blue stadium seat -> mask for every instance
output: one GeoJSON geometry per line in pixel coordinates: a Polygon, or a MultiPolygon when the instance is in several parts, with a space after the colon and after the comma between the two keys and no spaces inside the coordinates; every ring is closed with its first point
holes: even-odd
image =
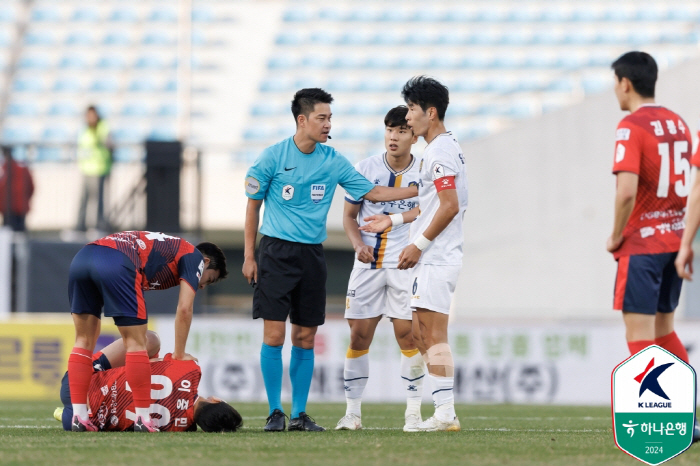
{"type": "Polygon", "coordinates": [[[654,43],[656,40],[656,36],[653,32],[640,28],[638,28],[633,30],[628,34],[626,39],[627,43],[635,46],[648,45],[654,43]]]}
{"type": "Polygon", "coordinates": [[[563,43],[566,39],[565,35],[557,31],[549,29],[544,29],[534,33],[532,37],[532,44],[539,45],[553,45],[563,43]]]}
{"type": "Polygon", "coordinates": [[[491,45],[499,43],[501,38],[501,34],[495,31],[479,31],[481,32],[472,35],[471,39],[472,43],[479,45],[491,45]]]}
{"type": "Polygon", "coordinates": [[[667,14],[666,9],[661,7],[661,5],[642,5],[637,6],[636,12],[635,19],[639,21],[662,21],[666,18],[667,14]]]}
{"type": "Polygon", "coordinates": [[[245,140],[268,140],[276,135],[276,130],[274,127],[259,125],[254,126],[246,129],[243,136],[245,140]]]}
{"type": "Polygon", "coordinates": [[[109,55],[101,56],[97,63],[97,67],[103,69],[111,69],[118,70],[126,68],[126,63],[121,55],[109,55]]]}
{"type": "Polygon", "coordinates": [[[423,22],[431,23],[444,21],[448,17],[450,13],[446,11],[442,11],[436,8],[419,8],[412,13],[406,12],[410,15],[406,19],[410,21],[423,22]]]}
{"type": "Polygon", "coordinates": [[[513,30],[505,33],[501,35],[499,43],[506,45],[512,45],[517,46],[530,44],[533,39],[533,35],[521,30],[513,30]]]}
{"type": "Polygon", "coordinates": [[[282,113],[283,108],[276,104],[265,101],[256,103],[252,108],[250,113],[254,116],[272,116],[277,115],[282,113]]]}
{"type": "Polygon", "coordinates": [[[467,31],[461,31],[447,31],[443,32],[438,36],[437,41],[437,45],[467,45],[475,43],[475,35],[467,31]]]}
{"type": "Polygon", "coordinates": [[[173,141],[177,139],[175,130],[171,127],[167,126],[168,127],[158,127],[154,128],[148,133],[147,140],[156,141],[173,141]]]}
{"type": "Polygon", "coordinates": [[[557,64],[557,58],[548,54],[542,54],[532,53],[526,60],[522,67],[539,69],[544,68],[554,68],[557,64]]]}
{"type": "Polygon", "coordinates": [[[475,20],[478,21],[493,23],[491,22],[501,22],[505,21],[508,17],[508,12],[503,9],[496,8],[489,6],[481,9],[477,14],[475,20]]]}
{"type": "Polygon", "coordinates": [[[591,77],[584,77],[582,80],[582,86],[586,94],[598,93],[611,88],[612,86],[612,81],[608,75],[605,79],[601,78],[591,77]]]}
{"type": "Polygon", "coordinates": [[[318,14],[319,19],[333,21],[345,21],[349,16],[349,12],[335,7],[329,8],[324,8],[319,11],[318,14]]]}
{"type": "Polygon", "coordinates": [[[287,55],[279,55],[274,57],[273,57],[268,60],[268,68],[273,69],[281,69],[292,68],[297,65],[297,61],[294,57],[287,55]]]}
{"type": "Polygon", "coordinates": [[[76,55],[66,55],[59,61],[58,67],[64,69],[83,69],[88,66],[85,60],[82,56],[76,55]]]}
{"type": "Polygon", "coordinates": [[[82,92],[83,88],[79,80],[72,78],[64,78],[58,78],[54,83],[52,87],[52,91],[57,92],[82,92]]]}
{"type": "Polygon", "coordinates": [[[518,80],[512,78],[507,76],[499,76],[486,81],[484,86],[484,90],[498,93],[503,94],[513,92],[517,90],[519,85],[518,80]]]}
{"type": "Polygon", "coordinates": [[[71,21],[82,22],[95,22],[99,21],[100,17],[98,11],[92,8],[81,8],[74,11],[71,17],[71,21]]]}
{"type": "Polygon", "coordinates": [[[360,68],[367,62],[364,56],[357,54],[352,54],[346,53],[338,56],[329,63],[329,68],[344,69],[355,69],[360,68]]]}
{"type": "Polygon", "coordinates": [[[53,34],[47,31],[34,31],[25,35],[24,40],[25,44],[31,46],[49,46],[54,44],[55,40],[53,34]]]}
{"type": "Polygon", "coordinates": [[[195,22],[206,23],[215,21],[216,19],[212,11],[206,8],[198,7],[194,7],[192,11],[192,21],[195,22]]]}
{"type": "Polygon", "coordinates": [[[590,20],[602,19],[607,21],[618,22],[626,22],[635,19],[636,13],[633,9],[629,9],[621,8],[617,5],[608,8],[604,13],[601,18],[595,17],[590,20]]]}
{"type": "Polygon", "coordinates": [[[420,56],[411,54],[413,55],[405,55],[399,58],[397,62],[396,67],[404,69],[412,69],[423,68],[429,65],[431,59],[427,58],[424,58],[420,56]]]}
{"type": "Polygon", "coordinates": [[[54,102],[50,107],[48,113],[49,116],[57,116],[72,117],[79,116],[80,112],[76,105],[72,102],[68,101],[62,101],[58,102],[54,102]]]}
{"type": "Polygon", "coordinates": [[[288,31],[281,33],[277,36],[275,41],[277,45],[300,45],[306,43],[307,39],[307,35],[299,31],[288,31]]]}
{"type": "Polygon", "coordinates": [[[5,29],[1,30],[0,31],[0,47],[7,47],[11,45],[11,38],[9,32],[5,29]]]}
{"type": "Polygon", "coordinates": [[[567,77],[562,77],[554,80],[549,83],[546,88],[547,91],[558,92],[572,92],[577,85],[577,81],[573,78],[567,77]]]}
{"type": "Polygon", "coordinates": [[[109,77],[107,78],[99,78],[93,81],[93,82],[90,86],[90,91],[95,92],[116,92],[119,88],[117,81],[113,78],[109,77]]]}
{"type": "Polygon", "coordinates": [[[141,102],[133,102],[125,104],[121,111],[121,116],[132,117],[144,117],[149,116],[151,112],[149,110],[147,106],[141,102]]]}
{"type": "Polygon", "coordinates": [[[459,57],[451,55],[437,54],[429,61],[429,67],[437,69],[453,69],[460,68],[462,64],[462,59],[459,57]]]}
{"type": "Polygon", "coordinates": [[[366,78],[359,83],[356,90],[362,92],[388,92],[396,90],[398,88],[392,87],[394,83],[390,80],[387,80],[376,77],[372,77],[370,78],[366,78]]]}
{"type": "Polygon", "coordinates": [[[556,23],[560,23],[570,21],[572,18],[572,14],[564,8],[556,5],[552,5],[544,8],[541,15],[541,21],[545,22],[556,23]]]}
{"type": "Polygon", "coordinates": [[[341,39],[341,35],[339,31],[325,30],[320,31],[316,31],[312,32],[308,39],[310,43],[316,44],[333,45],[339,43],[341,39]]]}
{"type": "Polygon", "coordinates": [[[329,62],[327,58],[323,56],[315,54],[305,56],[302,60],[301,66],[305,68],[316,69],[323,69],[329,67],[329,62]]]}
{"type": "Polygon", "coordinates": [[[120,22],[134,22],[138,21],[138,15],[136,11],[132,9],[128,8],[121,7],[112,11],[108,17],[109,21],[120,22]]]}
{"type": "Polygon", "coordinates": [[[473,104],[462,101],[458,101],[449,105],[446,114],[451,117],[456,116],[471,116],[475,114],[478,108],[473,104]]]}
{"type": "Polygon", "coordinates": [[[575,70],[580,68],[586,65],[588,59],[581,56],[570,53],[566,53],[559,56],[556,61],[556,66],[563,69],[570,70],[575,70]]]}
{"type": "Polygon", "coordinates": [[[74,31],[69,34],[66,38],[65,43],[66,45],[77,46],[90,46],[94,44],[94,37],[90,31],[74,31]]]}
{"type": "Polygon", "coordinates": [[[303,22],[310,21],[315,15],[311,10],[306,8],[300,7],[295,7],[297,8],[289,9],[283,13],[283,21],[288,22],[303,22]]]}
{"type": "Polygon", "coordinates": [[[4,7],[0,5],[0,22],[14,22],[15,20],[15,13],[13,8],[9,7],[10,6],[4,7]]]}
{"type": "Polygon", "coordinates": [[[157,22],[169,22],[173,23],[178,21],[178,16],[176,10],[171,8],[160,8],[158,9],[154,9],[148,16],[148,21],[157,22]]]}
{"type": "Polygon", "coordinates": [[[449,87],[451,91],[460,92],[474,93],[479,92],[485,89],[485,84],[482,80],[476,79],[472,77],[466,77],[456,81],[453,85],[449,87]]]}
{"type": "Polygon", "coordinates": [[[128,91],[133,92],[151,92],[156,91],[157,87],[152,79],[148,78],[136,78],[131,81],[128,86],[128,91]]]}
{"type": "Polygon", "coordinates": [[[414,17],[414,13],[407,8],[403,8],[399,9],[395,8],[389,8],[381,12],[377,17],[377,21],[387,22],[402,23],[410,21],[414,17]]]}
{"type": "Polygon", "coordinates": [[[38,109],[36,105],[32,102],[14,102],[9,104],[7,108],[7,116],[22,116],[29,117],[38,115],[38,109]]]}
{"type": "Polygon", "coordinates": [[[162,31],[154,31],[146,34],[143,38],[141,42],[144,45],[169,46],[175,45],[177,43],[177,39],[174,35],[166,33],[162,31]]]}
{"type": "Polygon", "coordinates": [[[203,32],[197,29],[193,29],[191,36],[191,42],[193,46],[219,45],[221,45],[221,41],[209,41],[206,36],[203,32]]]}
{"type": "Polygon", "coordinates": [[[342,45],[346,45],[357,46],[367,45],[373,43],[375,37],[373,33],[363,32],[351,31],[344,34],[339,38],[338,43],[342,45]]]}
{"type": "Polygon", "coordinates": [[[309,75],[303,75],[305,76],[298,77],[291,86],[290,90],[292,89],[296,90],[306,88],[320,87],[323,88],[325,87],[324,81],[319,79],[308,76],[309,75]]]}
{"type": "Polygon", "coordinates": [[[160,106],[157,112],[157,116],[164,117],[173,117],[177,116],[177,105],[174,103],[165,103],[160,106]]]}
{"type": "Polygon", "coordinates": [[[698,11],[694,11],[687,6],[675,5],[671,5],[668,10],[667,17],[668,20],[677,21],[698,21],[698,11]]]}
{"type": "Polygon", "coordinates": [[[507,15],[507,20],[514,22],[536,22],[542,20],[542,10],[534,8],[520,7],[516,7],[510,11],[507,15]]]}
{"type": "Polygon", "coordinates": [[[466,56],[462,61],[461,67],[465,68],[474,69],[484,69],[493,66],[494,60],[493,56],[489,54],[478,54],[474,53],[466,56]]]}
{"type": "Polygon", "coordinates": [[[1,138],[3,142],[9,144],[26,143],[33,142],[34,137],[32,131],[28,128],[23,126],[19,127],[5,126],[3,129],[1,138]]]}
{"type": "Polygon", "coordinates": [[[346,77],[341,77],[328,80],[325,85],[327,90],[332,93],[333,92],[351,92],[355,90],[356,85],[353,79],[346,77]]]}
{"type": "Polygon", "coordinates": [[[260,90],[263,92],[277,92],[288,91],[294,89],[293,81],[289,78],[283,77],[275,77],[271,78],[268,78],[262,81],[260,85],[260,90]]]}
{"type": "Polygon", "coordinates": [[[13,86],[13,90],[19,92],[39,92],[43,90],[44,86],[41,80],[37,78],[31,77],[33,78],[19,78],[14,80],[13,86]]]}
{"type": "Polygon", "coordinates": [[[115,162],[119,162],[123,163],[128,162],[135,162],[140,161],[143,156],[142,152],[138,147],[130,146],[116,146],[113,152],[113,159],[115,162]]]}
{"type": "Polygon", "coordinates": [[[439,35],[424,31],[414,30],[405,37],[404,42],[405,44],[421,46],[430,45],[436,44],[439,40],[439,35]]]}
{"type": "Polygon", "coordinates": [[[388,56],[385,54],[375,54],[368,56],[366,60],[363,65],[365,68],[372,69],[387,69],[396,68],[398,65],[398,61],[399,57],[395,56],[388,56]]]}
{"type": "Polygon", "coordinates": [[[20,59],[18,64],[20,69],[30,69],[41,70],[49,68],[51,65],[50,61],[48,57],[44,55],[38,55],[34,54],[32,55],[25,56],[20,59]]]}
{"type": "MultiPolygon", "coordinates": [[[[61,161],[64,153],[61,147],[53,145],[48,145],[46,146],[40,145],[36,147],[36,155],[34,160],[37,162],[54,162],[61,161]]],[[[53,144],[59,144],[64,141],[57,141],[53,144]]],[[[53,141],[42,141],[46,143],[50,143],[53,141]]]]}
{"type": "Polygon", "coordinates": [[[596,43],[601,44],[613,45],[624,44],[626,39],[625,31],[621,31],[611,28],[605,28],[607,29],[599,30],[596,36],[596,43]]]}
{"type": "Polygon", "coordinates": [[[163,57],[159,55],[151,55],[145,56],[138,57],[133,66],[137,69],[152,69],[150,70],[164,69],[168,67],[168,65],[163,57]]]}
{"type": "Polygon", "coordinates": [[[118,31],[120,32],[111,32],[105,35],[102,41],[103,45],[123,46],[127,46],[131,44],[131,41],[128,35],[124,32],[118,31]]]}
{"type": "Polygon", "coordinates": [[[131,144],[132,143],[141,143],[144,139],[144,132],[140,129],[133,127],[120,127],[111,131],[110,134],[111,138],[117,143],[131,144]]]}
{"type": "Polygon", "coordinates": [[[406,35],[397,32],[393,30],[389,29],[376,34],[373,39],[372,44],[377,45],[398,45],[403,44],[406,40],[406,35]]]}
{"type": "Polygon", "coordinates": [[[31,14],[31,20],[37,22],[57,22],[61,20],[60,13],[55,8],[47,7],[41,7],[33,10],[31,14]]]}
{"type": "MultiPolygon", "coordinates": [[[[173,79],[168,79],[165,83],[162,88],[162,91],[167,92],[176,92],[177,90],[177,80],[173,79]]],[[[198,91],[195,89],[193,89],[194,92],[198,91]]]]}
{"type": "Polygon", "coordinates": [[[41,141],[45,142],[58,143],[69,142],[74,140],[75,138],[65,127],[48,127],[43,130],[41,137],[41,141]]]}

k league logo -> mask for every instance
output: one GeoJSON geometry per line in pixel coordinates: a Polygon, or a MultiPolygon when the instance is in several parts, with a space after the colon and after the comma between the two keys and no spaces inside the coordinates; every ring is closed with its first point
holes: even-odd
{"type": "Polygon", "coordinates": [[[614,439],[617,446],[627,454],[647,464],[658,465],[684,452],[692,443],[695,418],[696,392],[696,376],[693,368],[668,351],[655,345],[646,348],[619,364],[612,373],[612,402],[614,439]]]}

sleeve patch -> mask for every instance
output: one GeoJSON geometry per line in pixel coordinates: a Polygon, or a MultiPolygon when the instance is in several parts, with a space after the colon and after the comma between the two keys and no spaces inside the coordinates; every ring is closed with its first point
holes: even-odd
{"type": "Polygon", "coordinates": [[[625,141],[630,139],[631,130],[628,128],[618,128],[616,132],[616,141],[625,141]]]}
{"type": "Polygon", "coordinates": [[[622,161],[624,159],[626,150],[624,145],[622,144],[617,144],[616,154],[615,158],[615,162],[618,163],[622,161]]]}
{"type": "Polygon", "coordinates": [[[252,195],[257,193],[260,189],[260,185],[259,181],[255,178],[251,176],[250,176],[246,178],[245,183],[245,188],[247,193],[252,195]]]}
{"type": "Polygon", "coordinates": [[[436,180],[445,176],[445,172],[444,168],[441,164],[437,163],[433,165],[432,172],[433,180],[436,180]]]}
{"type": "Polygon", "coordinates": [[[455,176],[446,176],[439,179],[433,181],[436,188],[437,192],[448,189],[456,189],[455,180],[455,176]]]}

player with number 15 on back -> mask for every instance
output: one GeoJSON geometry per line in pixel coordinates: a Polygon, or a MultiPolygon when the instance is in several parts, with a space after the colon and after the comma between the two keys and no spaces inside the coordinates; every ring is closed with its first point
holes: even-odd
{"type": "Polygon", "coordinates": [[[245,244],[243,274],[249,283],[256,284],[253,301],[253,318],[264,319],[264,334],[261,352],[261,367],[269,404],[269,416],[264,430],[273,432],[285,430],[285,418],[280,401],[283,371],[281,353],[285,338],[285,323],[289,315],[292,326],[292,356],[289,369],[292,388],[292,414],[288,430],[323,431],[305,412],[314,363],[314,339],[318,326],[324,324],[326,297],[326,266],[321,243],[326,239],[326,219],[336,187],[339,183],[351,196],[377,202],[407,199],[417,195],[417,187],[393,188],[375,185],[357,172],[350,162],[333,148],[324,144],[330,136],[332,96],[321,88],[300,89],[294,96],[291,107],[296,126],[294,135],[264,150],[246,174],[245,189],[248,200],[245,225],[245,244]],[[255,245],[259,219],[259,210],[264,200],[265,206],[257,262],[255,255],[255,245]]]}
{"type": "Polygon", "coordinates": [[[621,110],[631,112],[617,126],[613,171],[617,178],[613,231],[607,242],[607,249],[619,264],[614,291],[614,309],[622,311],[628,347],[632,355],[653,344],[663,347],[688,364],[688,353],[674,330],[674,312],[678,304],[682,281],[676,271],[674,264],[685,227],[684,218],[690,179],[689,157],[692,146],[689,128],[679,115],[655,103],[655,85],[658,72],[656,62],[648,53],[634,51],[624,54],[611,65],[615,75],[615,93],[621,110]]]}
{"type": "Polygon", "coordinates": [[[93,372],[92,356],[100,329],[100,318],[103,306],[105,316],[113,317],[123,339],[126,350],[125,376],[132,390],[136,419],[134,430],[146,432],[157,431],[150,418],[149,409],[151,402],[151,376],[149,359],[146,350],[147,315],[143,292],[147,290],[159,290],[181,285],[175,319],[175,346],[172,356],[174,360],[193,359],[184,351],[192,317],[193,304],[196,291],[227,277],[226,260],[221,250],[214,244],[205,242],[194,246],[181,238],[148,231],[125,231],[110,235],[84,246],[75,256],[69,269],[69,296],[72,315],[76,330],[76,341],[68,362],[70,394],[73,410],[72,431],[94,431],[98,429],[88,419],[87,394],[93,372]]]}

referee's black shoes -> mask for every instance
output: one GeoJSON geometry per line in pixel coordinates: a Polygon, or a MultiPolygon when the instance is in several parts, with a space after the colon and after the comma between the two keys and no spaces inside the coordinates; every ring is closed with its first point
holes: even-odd
{"type": "Polygon", "coordinates": [[[298,418],[294,418],[289,421],[288,431],[311,431],[316,432],[321,431],[325,431],[324,428],[316,424],[314,420],[304,412],[300,412],[298,418]]]}
{"type": "MultiPolygon", "coordinates": [[[[284,431],[286,423],[284,419],[288,417],[280,410],[276,409],[268,416],[264,431],[269,432],[273,432],[284,431]]],[[[291,421],[290,423],[290,429],[291,427],[291,421]]]]}

